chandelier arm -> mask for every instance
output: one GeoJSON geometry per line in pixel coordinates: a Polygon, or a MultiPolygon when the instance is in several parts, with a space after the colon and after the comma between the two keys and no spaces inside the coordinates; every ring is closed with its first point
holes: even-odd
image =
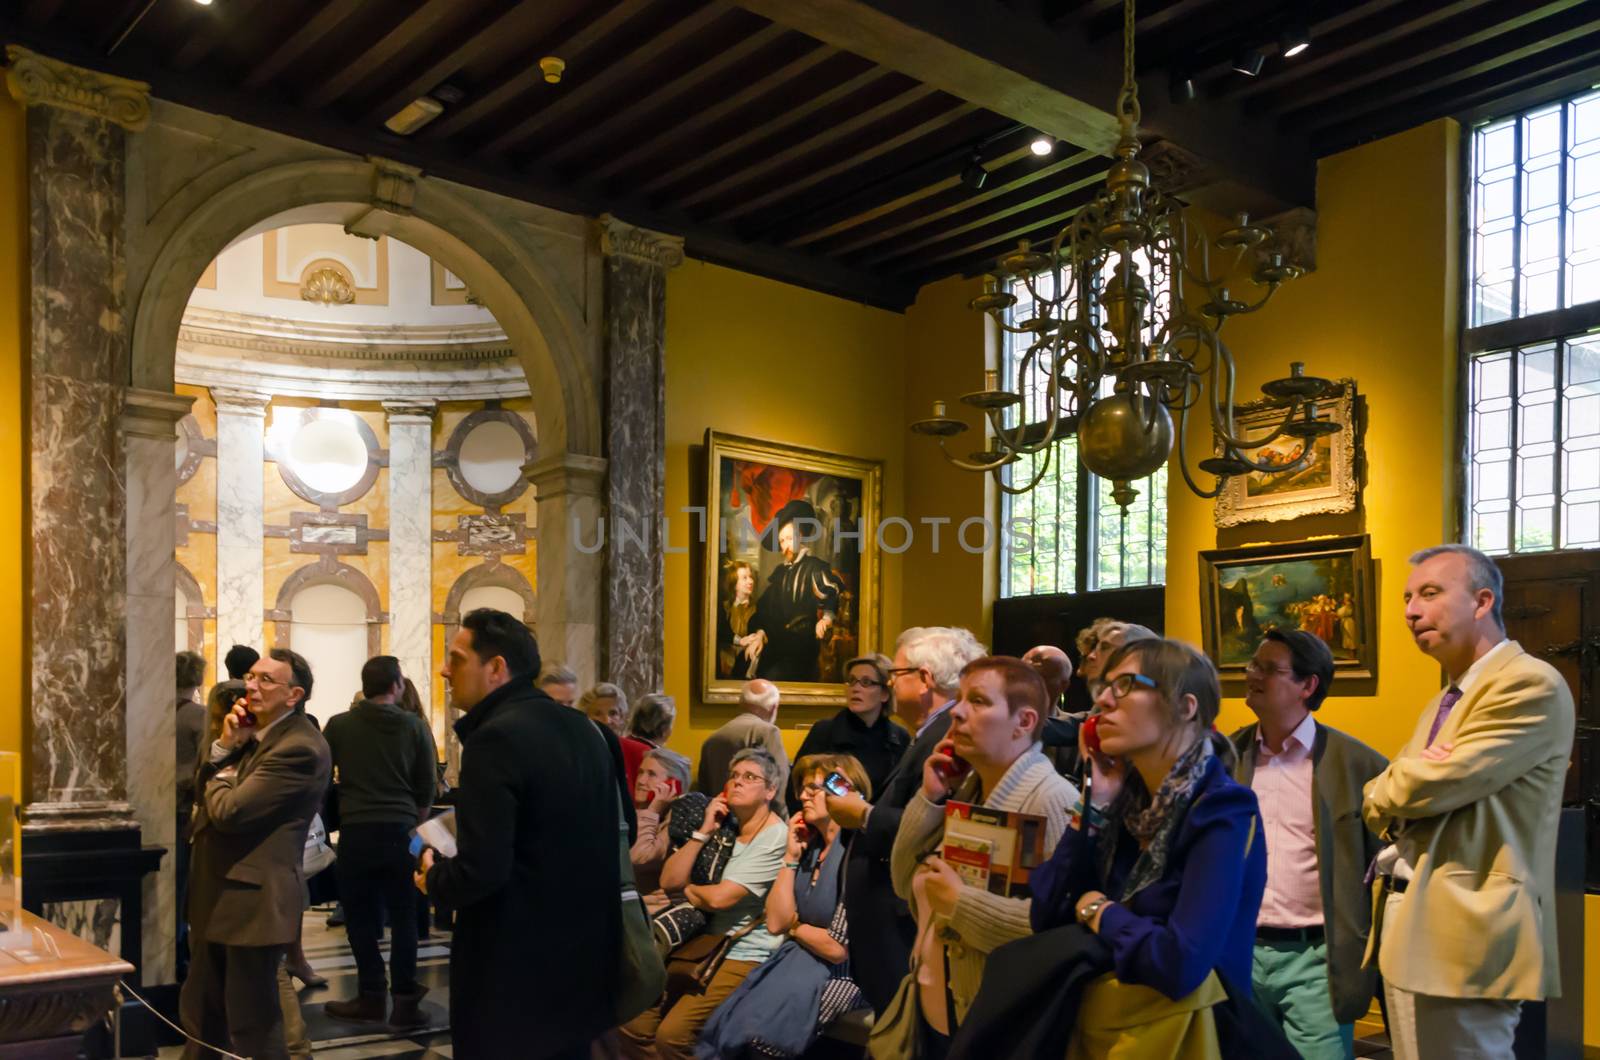
{"type": "Polygon", "coordinates": [[[1178,439],[1177,452],[1177,462],[1186,484],[1191,491],[1203,499],[1210,499],[1218,496],[1225,480],[1219,476],[1211,489],[1207,490],[1199,486],[1189,470],[1186,452],[1187,448],[1186,433],[1187,408],[1180,410],[1177,428],[1178,439]]]}
{"type": "Polygon", "coordinates": [[[977,462],[960,458],[949,452],[945,438],[938,438],[938,444],[948,462],[960,469],[970,471],[985,472],[994,470],[1001,467],[1010,462],[1010,454],[1005,454],[993,461],[977,462]]]}
{"type": "Polygon", "coordinates": [[[1252,313],[1262,308],[1273,296],[1280,285],[1276,282],[1268,283],[1266,293],[1255,303],[1233,312],[1228,315],[1234,316],[1252,313]]]}
{"type": "Polygon", "coordinates": [[[1213,427],[1226,446],[1237,450],[1258,449],[1281,436],[1300,410],[1300,401],[1291,403],[1282,422],[1270,433],[1258,439],[1245,439],[1234,435],[1237,428],[1233,415],[1235,386],[1235,371],[1231,355],[1219,338],[1215,338],[1212,367],[1211,406],[1213,427]],[[1226,373],[1227,387],[1219,386],[1218,373],[1226,373]],[[1226,394],[1226,404],[1221,400],[1224,390],[1226,394]]]}
{"type": "Polygon", "coordinates": [[[1024,486],[1009,485],[1003,480],[999,468],[991,469],[995,479],[997,487],[1009,495],[1020,495],[1034,489],[1047,473],[1049,469],[1052,457],[1051,451],[1047,450],[1044,458],[1040,461],[1040,465],[1031,481],[1024,486]]]}

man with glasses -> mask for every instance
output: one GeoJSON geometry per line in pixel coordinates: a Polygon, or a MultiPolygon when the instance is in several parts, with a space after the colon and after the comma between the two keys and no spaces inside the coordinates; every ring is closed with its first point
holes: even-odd
{"type": "MultiPolygon", "coordinates": [[[[304,896],[301,862],[310,821],[322,804],[331,776],[330,751],[321,734],[300,708],[312,692],[312,674],[305,658],[281,647],[256,661],[244,678],[246,694],[223,719],[222,731],[198,773],[189,900],[191,964],[180,998],[180,1015],[188,1034],[252,1058],[288,1057],[278,991],[278,971],[288,949],[299,936],[304,896]]],[[[184,1056],[198,1058],[202,1050],[191,1042],[184,1056]]]]}
{"type": "Polygon", "coordinates": [[[845,828],[858,830],[847,861],[845,909],[852,927],[852,972],[867,999],[880,1014],[904,977],[916,927],[905,902],[896,897],[888,863],[903,810],[920,787],[924,762],[950,729],[949,711],[958,696],[961,670],[972,661],[989,653],[969,630],[951,627],[913,627],[900,634],[893,663],[886,672],[896,713],[914,739],[887,780],[876,802],[869,804],[859,793],[827,797],[830,818],[845,828]]]}
{"type": "Polygon", "coordinates": [[[1371,896],[1362,876],[1380,844],[1360,820],[1363,786],[1386,768],[1387,760],[1359,741],[1312,718],[1331,688],[1335,665],[1329,646],[1311,632],[1271,630],[1246,665],[1246,704],[1260,720],[1231,735],[1238,755],[1233,778],[1256,792],[1263,821],[1268,870],[1257,926],[1252,979],[1257,997],[1306,1060],[1349,1060],[1353,1055],[1353,1022],[1367,1012],[1376,987],[1376,970],[1361,967],[1371,922],[1371,896]]]}
{"type": "Polygon", "coordinates": [[[740,702],[741,713],[720,727],[705,739],[700,752],[696,789],[709,796],[719,794],[726,782],[730,763],[737,752],[750,747],[762,748],[774,759],[780,771],[778,789],[780,794],[787,789],[790,763],[775,719],[780,701],[779,689],[770,680],[755,679],[742,686],[740,702]]]}

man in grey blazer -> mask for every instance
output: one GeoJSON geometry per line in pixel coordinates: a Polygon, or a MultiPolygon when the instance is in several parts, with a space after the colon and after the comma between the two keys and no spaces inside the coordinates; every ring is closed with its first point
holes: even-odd
{"type": "MultiPolygon", "coordinates": [[[[245,675],[246,695],[224,719],[221,737],[202,753],[194,821],[189,904],[192,961],[180,998],[180,1016],[189,1035],[256,1060],[288,1057],[277,987],[277,969],[299,931],[306,893],[301,863],[309,824],[322,803],[331,775],[330,751],[321,734],[299,708],[311,693],[312,675],[305,658],[287,649],[274,649],[245,675]]],[[[190,1042],[184,1056],[195,1059],[209,1052],[190,1042]]]]}
{"type": "Polygon", "coordinates": [[[1246,667],[1246,703],[1260,720],[1231,735],[1238,755],[1233,779],[1257,792],[1265,831],[1269,873],[1258,920],[1252,975],[1255,994],[1306,1060],[1339,1060],[1353,1057],[1353,1022],[1368,1010],[1376,985],[1376,969],[1361,967],[1371,923],[1371,898],[1363,873],[1381,844],[1361,820],[1363,786],[1388,765],[1380,754],[1351,737],[1313,719],[1334,681],[1334,660],[1326,643],[1307,631],[1270,631],[1246,667]]]}

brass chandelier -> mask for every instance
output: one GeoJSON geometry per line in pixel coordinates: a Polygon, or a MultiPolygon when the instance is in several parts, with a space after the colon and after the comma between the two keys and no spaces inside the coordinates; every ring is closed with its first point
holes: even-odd
{"type": "Polygon", "coordinates": [[[999,371],[984,371],[984,388],[960,399],[986,414],[991,437],[990,447],[963,460],[948,451],[947,439],[968,429],[964,422],[947,416],[945,401],[934,401],[933,416],[911,424],[912,431],[936,437],[948,461],[963,469],[994,474],[1000,488],[1013,495],[1031,491],[1048,471],[1053,445],[1076,422],[1079,457],[1090,472],[1113,482],[1112,498],[1125,510],[1139,493],[1129,483],[1155,473],[1172,454],[1175,416],[1179,465],[1188,488],[1201,497],[1215,497],[1228,477],[1255,472],[1278,474],[1300,470],[1313,459],[1312,439],[1340,429],[1317,415],[1317,400],[1335,388],[1331,381],[1304,375],[1301,363],[1291,363],[1291,374],[1261,387],[1266,396],[1287,406],[1281,423],[1260,438],[1242,438],[1234,420],[1235,365],[1218,333],[1228,318],[1261,309],[1281,284],[1303,272],[1276,253],[1259,254],[1248,278],[1264,291],[1253,301],[1236,297],[1226,284],[1272,233],[1245,217],[1213,239],[1191,229],[1183,213],[1184,204],[1153,186],[1148,166],[1138,160],[1140,109],[1134,61],[1134,0],[1124,0],[1123,81],[1116,104],[1121,134],[1103,190],[1056,234],[1046,253],[1024,241],[1002,258],[970,308],[990,313],[1006,333],[1033,337],[1016,364],[1015,389],[1002,389],[999,371]],[[1209,393],[1209,416],[1223,451],[1197,465],[1216,480],[1206,489],[1191,475],[1186,458],[1185,417],[1209,393]],[[1280,465],[1246,455],[1285,434],[1305,441],[1300,458],[1280,465]],[[1007,277],[1024,284],[1036,309],[1032,318],[1011,323],[1005,317],[1018,298],[1003,287],[1007,277]],[[1025,456],[1044,453],[1027,483],[1008,483],[1000,471],[1025,456]],[[1016,424],[1006,425],[1007,412],[1024,405],[1024,394],[1033,395],[1033,409],[1019,411],[1016,424]],[[1026,423],[1028,410],[1042,413],[1042,420],[1026,423]]]}

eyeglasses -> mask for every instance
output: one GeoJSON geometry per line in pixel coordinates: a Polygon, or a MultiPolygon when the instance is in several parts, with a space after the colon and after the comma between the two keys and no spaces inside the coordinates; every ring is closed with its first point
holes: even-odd
{"type": "Polygon", "coordinates": [[[746,772],[730,773],[729,783],[754,784],[766,784],[766,779],[765,775],[761,773],[746,772]]]}
{"type": "Polygon", "coordinates": [[[804,797],[811,797],[820,793],[824,793],[826,789],[822,783],[807,783],[801,787],[801,792],[804,797]]]}
{"type": "Polygon", "coordinates": [[[891,680],[902,674],[908,674],[921,672],[922,667],[900,667],[896,668],[890,668],[887,673],[891,680]]]}
{"type": "Polygon", "coordinates": [[[873,678],[857,677],[850,678],[845,682],[848,687],[856,688],[883,687],[883,682],[877,680],[873,678]]]}
{"type": "Polygon", "coordinates": [[[280,681],[270,675],[248,672],[243,679],[246,684],[253,682],[262,687],[272,687],[285,686],[287,682],[280,681]]]}
{"type": "Polygon", "coordinates": [[[1252,659],[1246,663],[1244,668],[1247,674],[1258,676],[1266,676],[1282,674],[1289,674],[1293,672],[1292,668],[1271,667],[1265,666],[1252,659]]]}
{"type": "Polygon", "coordinates": [[[1105,687],[1110,689],[1114,697],[1119,700],[1124,698],[1136,688],[1143,688],[1151,690],[1159,690],[1159,684],[1149,676],[1137,673],[1124,673],[1109,681],[1105,687]]]}

